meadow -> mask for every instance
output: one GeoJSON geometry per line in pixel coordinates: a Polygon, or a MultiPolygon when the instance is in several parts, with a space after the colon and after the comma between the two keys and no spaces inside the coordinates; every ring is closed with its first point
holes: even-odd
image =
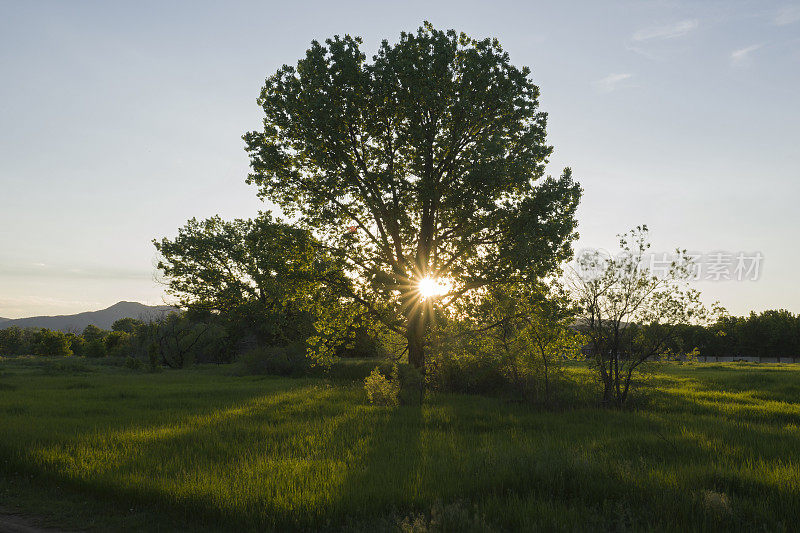
{"type": "MultiPolygon", "coordinates": [[[[629,410],[606,410],[593,405],[588,394],[576,404],[548,410],[500,398],[429,393],[422,406],[382,407],[368,405],[357,371],[300,379],[236,375],[232,365],[213,365],[154,373],[76,358],[0,358],[0,508],[25,513],[58,527],[94,530],[198,530],[492,531],[551,530],[779,531],[796,529],[800,514],[800,366],[764,364],[655,364],[629,410]]],[[[588,369],[579,365],[567,369],[573,388],[595,393],[588,369]]]]}

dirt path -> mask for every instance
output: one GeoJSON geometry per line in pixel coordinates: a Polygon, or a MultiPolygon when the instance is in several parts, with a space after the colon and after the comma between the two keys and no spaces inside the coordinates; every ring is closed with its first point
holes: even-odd
{"type": "Polygon", "coordinates": [[[61,533],[63,530],[37,526],[35,518],[15,514],[11,514],[0,511],[0,533],[61,533]]]}

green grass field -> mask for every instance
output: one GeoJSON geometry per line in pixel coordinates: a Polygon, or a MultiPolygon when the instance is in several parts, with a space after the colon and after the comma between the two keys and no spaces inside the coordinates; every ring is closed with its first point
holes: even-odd
{"type": "MultiPolygon", "coordinates": [[[[432,530],[716,530],[767,531],[796,530],[800,521],[800,368],[794,366],[727,364],[657,365],[635,410],[609,411],[587,405],[553,412],[494,398],[431,394],[422,407],[385,408],[369,406],[359,381],[235,376],[231,365],[152,373],[80,360],[0,359],[0,508],[30,514],[51,525],[94,530],[300,529],[369,531],[428,528],[432,530]]],[[[577,366],[568,372],[579,383],[589,374],[577,366]]]]}

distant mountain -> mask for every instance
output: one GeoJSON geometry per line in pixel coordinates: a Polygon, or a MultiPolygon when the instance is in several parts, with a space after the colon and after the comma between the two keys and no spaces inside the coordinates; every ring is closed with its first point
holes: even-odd
{"type": "Polygon", "coordinates": [[[15,319],[0,319],[0,329],[16,326],[22,328],[34,327],[69,332],[81,332],[87,325],[92,324],[102,329],[110,330],[113,323],[117,320],[123,318],[148,319],[157,317],[170,312],[176,311],[176,308],[169,306],[149,306],[136,302],[128,302],[122,301],[102,310],[69,315],[51,316],[43,316],[15,319]]]}

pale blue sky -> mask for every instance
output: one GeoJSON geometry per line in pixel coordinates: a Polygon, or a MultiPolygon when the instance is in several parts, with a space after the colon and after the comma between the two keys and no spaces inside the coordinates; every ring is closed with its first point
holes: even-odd
{"type": "Polygon", "coordinates": [[[18,0],[0,3],[0,317],[68,313],[104,307],[122,299],[160,304],[163,290],[153,282],[153,238],[171,234],[191,216],[249,217],[264,207],[244,182],[248,162],[240,135],[259,126],[260,110],[254,102],[265,77],[302,56],[311,40],[347,33],[363,36],[368,52],[384,37],[394,41],[401,30],[415,30],[426,18],[439,27],[499,38],[516,65],[529,65],[542,92],[541,105],[549,114],[550,141],[555,147],[550,172],[569,165],[586,190],[579,216],[582,247],[613,247],[614,235],[642,222],[650,226],[655,249],[759,251],[765,255],[759,282],[698,283],[709,301],[718,300],[736,314],[776,307],[800,312],[799,255],[796,233],[800,223],[800,3],[755,1],[685,2],[321,2],[317,3],[217,2],[50,2],[18,0]]]}

